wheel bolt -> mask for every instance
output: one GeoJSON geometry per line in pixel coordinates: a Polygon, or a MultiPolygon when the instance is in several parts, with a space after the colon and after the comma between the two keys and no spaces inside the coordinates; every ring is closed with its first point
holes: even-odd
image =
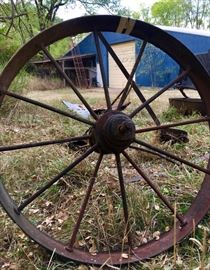
{"type": "Polygon", "coordinates": [[[129,124],[128,125],[125,121],[124,123],[120,124],[118,128],[119,132],[123,134],[124,133],[128,131],[130,129],[129,124]]]}

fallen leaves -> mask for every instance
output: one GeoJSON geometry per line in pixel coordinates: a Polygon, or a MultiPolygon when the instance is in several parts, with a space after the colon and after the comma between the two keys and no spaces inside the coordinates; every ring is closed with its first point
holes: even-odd
{"type": "Polygon", "coordinates": [[[4,263],[1,267],[2,270],[20,270],[19,265],[15,263],[4,263]]]}
{"type": "Polygon", "coordinates": [[[128,259],[129,258],[129,254],[126,253],[122,253],[121,256],[123,259],[128,259]]]}
{"type": "Polygon", "coordinates": [[[160,231],[156,231],[153,233],[153,237],[155,240],[159,240],[160,238],[160,231]]]}
{"type": "Polygon", "coordinates": [[[54,230],[61,230],[61,227],[62,225],[69,217],[68,213],[64,211],[59,211],[58,213],[52,214],[44,219],[38,226],[37,224],[37,228],[41,230],[51,229],[54,230]]]}

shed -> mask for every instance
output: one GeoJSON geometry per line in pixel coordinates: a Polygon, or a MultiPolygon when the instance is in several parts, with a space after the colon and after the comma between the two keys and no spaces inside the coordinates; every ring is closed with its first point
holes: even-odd
{"type": "MultiPolygon", "coordinates": [[[[134,79],[139,86],[151,86],[160,87],[166,85],[174,76],[178,74],[180,67],[176,62],[163,52],[150,44],[146,48],[141,63],[136,72],[134,79]]],[[[136,38],[125,34],[106,32],[102,33],[115,52],[129,73],[130,72],[134,64],[136,56],[141,46],[142,40],[136,38]]],[[[158,26],[162,29],[179,40],[195,54],[205,53],[210,51],[210,31],[193,30],[191,29],[174,27],[158,26]]],[[[123,74],[117,66],[101,42],[101,47],[102,55],[106,77],[109,87],[118,88],[122,88],[125,84],[126,80],[123,74]]],[[[76,45],[76,50],[79,51],[82,58],[86,55],[90,55],[95,60],[91,62],[91,66],[87,67],[95,72],[95,80],[97,81],[97,85],[102,85],[101,77],[93,34],[91,33],[84,38],[81,42],[76,45]]],[[[73,51],[71,50],[66,53],[64,57],[69,57],[73,56],[73,51]]],[[[89,82],[94,79],[89,77],[88,77],[89,82]]],[[[69,64],[64,63],[64,68],[69,64]]]]}

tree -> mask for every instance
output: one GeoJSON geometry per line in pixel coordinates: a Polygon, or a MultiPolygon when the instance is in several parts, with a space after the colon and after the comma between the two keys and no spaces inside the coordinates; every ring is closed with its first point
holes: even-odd
{"type": "Polygon", "coordinates": [[[0,1],[0,19],[2,23],[1,26],[1,30],[5,30],[0,33],[6,37],[13,37],[16,39],[20,37],[21,43],[25,43],[28,38],[32,38],[37,31],[38,33],[38,22],[37,18],[35,14],[35,6],[30,3],[31,2],[26,2],[23,0],[18,1],[14,2],[13,0],[10,0],[10,2],[0,1]]]}
{"type": "Polygon", "coordinates": [[[203,29],[207,28],[210,29],[210,1],[208,0],[187,0],[188,8],[186,15],[189,25],[193,28],[200,29],[202,28],[203,29]]]}
{"type": "Polygon", "coordinates": [[[98,9],[101,8],[102,8],[108,11],[109,14],[114,14],[118,13],[118,12],[121,8],[120,0],[70,0],[69,4],[73,4],[78,3],[82,4],[85,9],[88,15],[89,14],[96,14],[98,9]]]}
{"type": "Polygon", "coordinates": [[[129,17],[133,17],[133,14],[131,10],[125,7],[120,7],[117,11],[117,15],[122,16],[129,17]]]}
{"type": "MultiPolygon", "coordinates": [[[[120,8],[120,1],[116,0],[53,0],[15,0],[6,1],[0,0],[0,12],[3,16],[0,16],[0,23],[1,21],[1,17],[4,23],[9,23],[9,27],[7,33],[8,35],[12,28],[16,28],[20,33],[20,34],[27,33],[30,38],[34,35],[34,22],[36,22],[36,29],[38,25],[39,32],[47,28],[60,21],[56,15],[60,7],[64,6],[68,6],[73,7],[77,2],[84,6],[85,9],[88,14],[94,14],[98,8],[102,7],[109,11],[109,13],[117,12],[120,8]]],[[[23,35],[23,41],[25,38],[23,35]]]]}
{"type": "Polygon", "coordinates": [[[181,27],[189,27],[199,29],[206,29],[210,28],[210,0],[159,0],[152,5],[151,9],[152,19],[155,24],[164,25],[168,25],[181,27]]]}
{"type": "MultiPolygon", "coordinates": [[[[36,11],[39,23],[39,30],[41,31],[47,28],[55,23],[56,18],[56,14],[58,10],[60,7],[68,4],[69,0],[34,0],[36,8],[36,11]]],[[[23,1],[25,0],[21,0],[23,1]]]]}
{"type": "MultiPolygon", "coordinates": [[[[6,48],[10,47],[12,49],[6,50],[4,45],[1,49],[5,51],[6,57],[0,56],[7,60],[15,51],[20,45],[25,43],[29,39],[31,38],[39,32],[51,26],[56,23],[63,21],[56,16],[58,11],[61,6],[68,6],[73,8],[74,5],[78,3],[82,4],[85,8],[87,13],[91,14],[95,13],[98,8],[102,7],[106,9],[111,13],[120,10],[120,2],[117,0],[5,0],[0,0],[0,44],[7,44],[6,48]]],[[[57,58],[60,50],[59,46],[63,48],[69,46],[69,41],[61,41],[60,43],[58,42],[55,46],[51,46],[54,53],[57,58]]],[[[122,10],[123,13],[128,11],[122,10]]]]}
{"type": "Polygon", "coordinates": [[[187,24],[186,15],[186,10],[188,10],[189,6],[187,5],[187,1],[183,0],[159,0],[152,5],[151,9],[151,13],[155,24],[171,26],[179,26],[177,27],[184,26],[184,28],[187,24]]]}
{"type": "MultiPolygon", "coordinates": [[[[56,16],[58,9],[62,6],[66,6],[73,7],[75,4],[80,3],[85,9],[88,15],[89,14],[95,14],[97,9],[102,7],[103,8],[107,10],[111,13],[116,12],[120,7],[120,1],[116,0],[89,0],[91,1],[85,0],[35,0],[33,1],[29,1],[30,2],[34,2],[34,3],[36,7],[36,11],[39,22],[39,30],[41,31],[51,26],[56,22],[58,22],[58,18],[56,16]]],[[[27,1],[29,0],[21,0],[23,1],[27,1]]]]}
{"type": "Polygon", "coordinates": [[[150,7],[148,6],[146,6],[142,4],[140,4],[139,9],[140,10],[132,12],[132,16],[133,18],[141,20],[147,22],[152,22],[151,12],[150,11],[150,7]]]}

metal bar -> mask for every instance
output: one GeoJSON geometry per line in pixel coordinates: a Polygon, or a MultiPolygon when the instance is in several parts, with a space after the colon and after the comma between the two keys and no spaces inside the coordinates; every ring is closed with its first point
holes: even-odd
{"type": "Polygon", "coordinates": [[[124,216],[126,227],[125,231],[128,238],[128,242],[131,248],[132,246],[132,242],[130,230],[129,221],[129,216],[127,203],[126,194],[124,183],[123,175],[122,170],[120,155],[118,154],[116,154],[115,157],[116,157],[116,161],[118,173],[119,181],[120,185],[120,189],[121,193],[122,201],[123,206],[124,216]]]}
{"type": "Polygon", "coordinates": [[[156,126],[145,128],[138,129],[134,132],[138,133],[141,133],[150,131],[159,130],[175,127],[185,125],[199,123],[207,121],[210,121],[210,116],[206,117],[202,117],[197,119],[188,120],[175,123],[166,124],[164,125],[156,126]]]}
{"type": "Polygon", "coordinates": [[[107,108],[110,109],[112,108],[110,99],[109,92],[107,85],[107,81],[106,77],[103,63],[101,50],[99,40],[98,34],[95,30],[93,33],[94,34],[94,38],[97,52],[99,64],[100,66],[101,73],[103,84],[104,92],[107,105],[107,108]]]}
{"type": "Polygon", "coordinates": [[[164,155],[173,159],[189,166],[197,170],[205,173],[210,175],[210,170],[208,170],[197,165],[188,161],[177,156],[173,154],[156,147],[146,143],[140,140],[136,139],[134,141],[139,144],[152,150],[164,155]]]}
{"type": "Polygon", "coordinates": [[[43,103],[29,98],[25,97],[9,91],[1,91],[2,94],[18,99],[26,102],[40,107],[57,113],[71,118],[80,122],[82,122],[89,125],[94,126],[95,124],[95,123],[91,121],[84,118],[82,118],[73,114],[64,111],[49,105],[43,103]]]}
{"type": "Polygon", "coordinates": [[[100,165],[103,157],[103,154],[100,154],[97,162],[96,165],[94,173],[90,180],[90,181],[86,194],[80,209],[79,215],[74,227],[71,238],[68,244],[67,245],[66,249],[70,251],[71,251],[74,245],[79,228],[85,212],[90,196],[90,195],[92,191],[93,186],[95,182],[100,165]]]}
{"type": "MultiPolygon", "coordinates": [[[[127,79],[129,78],[129,74],[128,72],[120,60],[111,47],[104,37],[102,33],[98,32],[98,35],[101,40],[106,48],[107,50],[113,58],[120,69],[124,75],[127,79]]],[[[141,102],[145,102],[146,100],[142,93],[140,91],[138,87],[134,81],[132,81],[132,86],[134,90],[141,102]]],[[[152,109],[149,105],[146,105],[146,108],[148,112],[152,118],[154,120],[155,124],[159,125],[160,123],[159,119],[157,117],[152,109]]],[[[115,100],[112,104],[113,105],[122,94],[123,93],[123,89],[122,91],[115,100]]]]}
{"type": "Polygon", "coordinates": [[[77,165],[94,151],[97,147],[97,145],[95,145],[90,148],[82,155],[77,159],[61,172],[57,175],[41,188],[31,196],[18,206],[17,211],[19,213],[27,206],[43,193],[59,180],[61,178],[65,175],[77,165]]]}
{"type": "Polygon", "coordinates": [[[48,50],[43,46],[41,46],[41,48],[46,55],[51,61],[54,65],[58,71],[63,77],[73,90],[74,92],[86,108],[94,119],[97,120],[98,118],[98,117],[93,110],[86,100],[81,94],[69,77],[67,75],[65,72],[63,72],[62,68],[59,63],[55,60],[48,50]]]}
{"type": "Polygon", "coordinates": [[[117,107],[117,110],[119,110],[125,101],[128,95],[129,91],[129,87],[132,83],[134,75],[141,60],[145,49],[147,44],[147,41],[144,40],[134,65],[127,82],[122,94],[121,98],[117,107]]]}
{"type": "MultiPolygon", "coordinates": [[[[65,63],[63,59],[61,62],[62,72],[66,73],[65,72],[65,63]]],[[[63,77],[63,86],[65,89],[66,85],[66,81],[63,77]]]]}
{"type": "Polygon", "coordinates": [[[161,95],[167,90],[171,87],[176,83],[179,81],[189,73],[189,69],[188,69],[184,71],[177,77],[177,78],[173,80],[163,88],[160,90],[155,94],[147,100],[133,111],[129,116],[132,118],[139,112],[149,104],[161,95]]]}
{"type": "Polygon", "coordinates": [[[175,212],[173,207],[167,199],[161,192],[158,188],[148,177],[143,171],[143,170],[139,168],[137,164],[132,160],[124,150],[123,154],[130,163],[136,170],[144,179],[147,183],[157,195],[162,201],[170,210],[177,218],[180,222],[183,227],[186,223],[183,218],[180,214],[176,213],[175,212]]]}
{"type": "MultiPolygon", "coordinates": [[[[111,105],[114,105],[116,102],[120,97],[120,95],[121,97],[124,91],[124,88],[116,97],[112,102],[111,105]]],[[[133,86],[129,87],[132,88],[132,87],[133,86]]]]}
{"type": "Polygon", "coordinates": [[[171,159],[163,155],[151,150],[143,148],[130,145],[129,147],[132,149],[133,149],[147,153],[154,155],[155,155],[168,161],[174,164],[178,165],[178,163],[177,163],[171,159]]]}
{"type": "Polygon", "coordinates": [[[70,142],[75,141],[87,139],[91,136],[87,135],[86,135],[84,136],[76,137],[63,139],[53,140],[47,141],[35,142],[23,144],[12,145],[6,146],[0,146],[0,152],[3,152],[17,150],[36,147],[43,146],[45,146],[55,144],[61,144],[70,142]]]}

